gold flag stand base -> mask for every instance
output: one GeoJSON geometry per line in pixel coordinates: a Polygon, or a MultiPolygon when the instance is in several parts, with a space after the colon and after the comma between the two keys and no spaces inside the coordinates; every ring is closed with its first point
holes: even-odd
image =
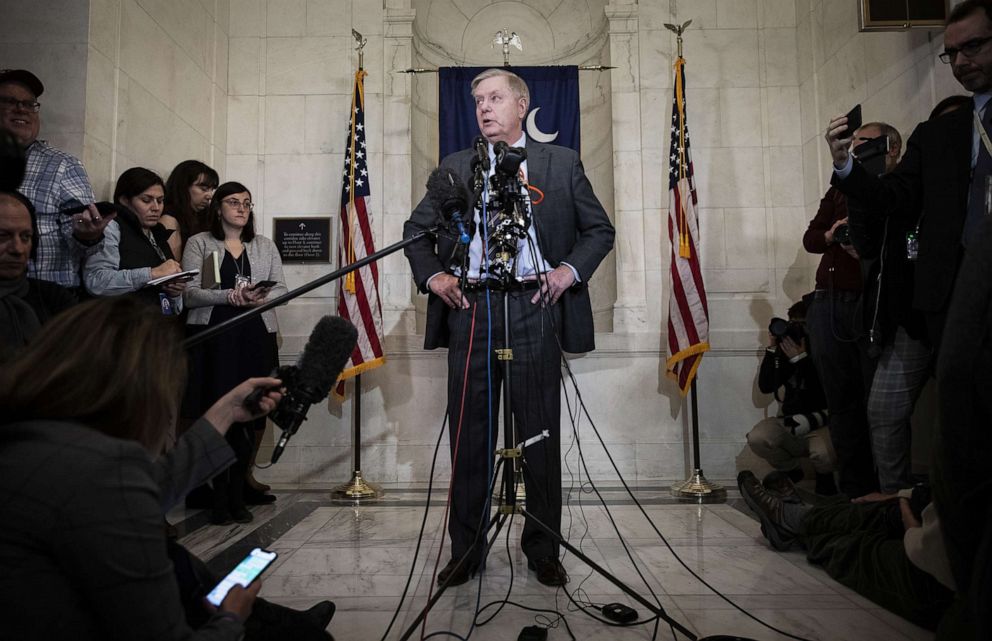
{"type": "Polygon", "coordinates": [[[703,503],[711,503],[724,502],[726,498],[726,491],[722,486],[709,482],[705,477],[701,469],[696,468],[693,473],[686,481],[673,485],[671,489],[672,496],[681,500],[703,503]]]}
{"type": "Polygon", "coordinates": [[[363,478],[361,470],[355,470],[351,479],[348,483],[342,485],[332,491],[332,500],[339,502],[345,502],[353,504],[360,504],[364,502],[374,501],[382,497],[384,493],[380,487],[366,482],[363,478]]]}

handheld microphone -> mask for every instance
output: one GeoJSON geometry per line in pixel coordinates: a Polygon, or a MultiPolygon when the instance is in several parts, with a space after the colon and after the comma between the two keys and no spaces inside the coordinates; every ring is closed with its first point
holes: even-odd
{"type": "Polygon", "coordinates": [[[488,141],[481,135],[475,138],[473,142],[473,147],[475,151],[476,155],[475,161],[480,165],[484,174],[489,172],[491,166],[488,151],[488,141]]]}
{"type": "Polygon", "coordinates": [[[298,430],[311,406],[325,399],[347,363],[357,343],[357,330],[351,322],[336,316],[324,316],[315,326],[296,366],[280,367],[275,375],[283,381],[286,392],[276,409],[268,416],[283,432],[272,454],[271,463],[276,463],[291,438],[298,430]]]}
{"type": "Polygon", "coordinates": [[[466,228],[466,223],[461,214],[468,210],[469,195],[466,188],[458,174],[451,169],[439,167],[432,171],[427,182],[428,198],[444,220],[450,220],[456,226],[459,236],[459,244],[468,245],[471,240],[471,221],[466,228]]]}

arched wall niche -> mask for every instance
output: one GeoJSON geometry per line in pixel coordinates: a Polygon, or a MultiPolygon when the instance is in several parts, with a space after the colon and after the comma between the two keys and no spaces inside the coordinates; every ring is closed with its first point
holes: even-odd
{"type": "MultiPolygon", "coordinates": [[[[511,48],[510,65],[609,65],[608,23],[604,11],[606,0],[541,0],[534,2],[471,0],[413,0],[412,5],[416,12],[413,27],[413,58],[415,67],[433,69],[442,66],[501,66],[501,48],[491,46],[497,30],[505,28],[520,35],[523,51],[511,48]]],[[[609,72],[583,71],[580,75],[580,101],[582,160],[595,192],[612,219],[614,211],[614,179],[611,100],[609,72]]],[[[414,202],[422,195],[427,176],[438,163],[438,85],[436,73],[415,74],[412,83],[412,181],[414,202]]],[[[616,299],[616,256],[611,252],[590,283],[597,332],[612,332],[613,306],[616,299]]],[[[425,305],[424,297],[416,296],[418,328],[423,329],[425,305]]]]}

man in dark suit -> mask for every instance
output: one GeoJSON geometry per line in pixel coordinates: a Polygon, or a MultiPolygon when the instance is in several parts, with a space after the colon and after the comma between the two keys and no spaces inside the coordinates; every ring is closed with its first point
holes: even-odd
{"type": "Polygon", "coordinates": [[[944,36],[944,50],[939,59],[950,64],[954,75],[965,89],[974,92],[972,109],[960,109],[920,124],[909,138],[903,158],[894,170],[882,178],[872,175],[853,159],[849,153],[850,133],[846,131],[846,117],[835,117],[828,126],[826,139],[834,161],[833,184],[848,197],[861,202],[865,210],[897,218],[916,231],[919,243],[912,306],[925,315],[929,342],[935,351],[939,348],[946,313],[959,265],[970,234],[984,214],[985,179],[992,171],[992,142],[980,134],[992,131],[992,109],[986,108],[992,95],[992,3],[987,0],[965,0],[954,9],[949,17],[944,36]]]}
{"type": "MultiPolygon", "coordinates": [[[[561,506],[559,425],[560,413],[561,351],[577,353],[594,350],[593,320],[588,289],[589,278],[613,246],[614,230],[585,175],[577,153],[570,149],[526,140],[521,124],[528,111],[529,91],[521,78],[504,69],[489,69],[471,82],[479,128],[487,143],[492,166],[496,142],[526,149],[527,157],[520,169],[529,193],[536,195],[530,203],[531,222],[525,239],[520,240],[510,282],[502,285],[493,275],[484,245],[486,234],[477,231],[468,249],[467,274],[447,261],[456,252],[455,240],[442,235],[435,241],[425,238],[405,249],[418,289],[429,295],[425,348],[448,347],[448,415],[453,474],[449,528],[453,557],[437,577],[451,586],[466,582],[484,561],[484,531],[488,522],[493,451],[497,448],[497,421],[502,371],[493,350],[512,346],[511,404],[518,443],[549,429],[550,437],[525,448],[522,469],[527,492],[527,510],[552,529],[559,530],[561,506]],[[504,345],[504,330],[512,333],[512,345],[504,345]]],[[[561,586],[569,579],[558,558],[558,544],[530,521],[525,524],[521,545],[541,584],[561,586]]],[[[404,226],[404,237],[433,226],[438,216],[426,197],[404,226]]],[[[468,178],[476,152],[469,148],[446,157],[440,165],[468,178]]]]}

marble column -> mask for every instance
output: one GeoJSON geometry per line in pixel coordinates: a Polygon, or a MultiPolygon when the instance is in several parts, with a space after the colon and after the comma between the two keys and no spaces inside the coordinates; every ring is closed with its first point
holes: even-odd
{"type": "Polygon", "coordinates": [[[632,0],[615,0],[604,8],[609,24],[610,64],[616,68],[611,71],[611,87],[615,199],[617,294],[614,309],[614,332],[622,334],[637,333],[647,331],[646,293],[645,284],[643,185],[641,167],[641,138],[639,60],[638,7],[632,0]]]}
{"type": "MultiPolygon", "coordinates": [[[[412,77],[396,71],[413,67],[413,24],[416,12],[410,5],[410,0],[388,0],[384,15],[383,114],[384,127],[383,138],[383,178],[389,183],[384,190],[383,217],[384,238],[399,240],[402,236],[402,227],[413,209],[412,192],[412,77]]],[[[397,253],[384,260],[384,326],[387,333],[416,334],[415,309],[410,305],[413,284],[406,261],[402,253],[397,253]]]]}

